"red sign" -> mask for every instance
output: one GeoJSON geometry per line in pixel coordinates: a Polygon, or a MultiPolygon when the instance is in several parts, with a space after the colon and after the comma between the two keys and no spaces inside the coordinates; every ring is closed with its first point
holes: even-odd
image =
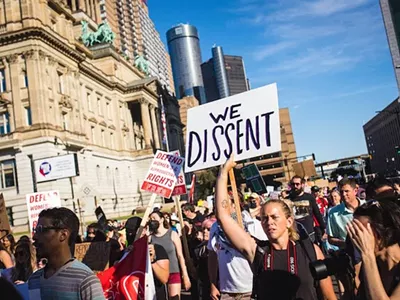
{"type": "Polygon", "coordinates": [[[143,183],[141,189],[161,196],[166,198],[170,198],[180,173],[182,167],[184,162],[184,158],[173,154],[161,151],[157,151],[149,170],[143,183]]]}

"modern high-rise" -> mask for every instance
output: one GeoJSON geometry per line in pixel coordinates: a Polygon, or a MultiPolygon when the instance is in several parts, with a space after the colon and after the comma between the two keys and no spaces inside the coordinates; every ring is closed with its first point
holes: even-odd
{"type": "Polygon", "coordinates": [[[222,48],[218,46],[214,46],[212,49],[212,58],[201,65],[207,102],[213,101],[244,92],[249,90],[248,80],[246,74],[244,64],[242,57],[238,56],[224,55],[222,48]]]}
{"type": "Polygon", "coordinates": [[[150,18],[146,1],[140,0],[100,0],[100,18],[102,22],[107,21],[113,31],[116,35],[114,46],[132,61],[139,55],[143,55],[145,59],[149,62],[149,71],[151,76],[156,76],[162,84],[167,86],[167,88],[170,92],[174,92],[174,87],[169,56],[162,42],[153,22],[150,18]]]}
{"type": "Polygon", "coordinates": [[[398,86],[400,92],[400,0],[380,0],[380,2],[384,23],[386,30],[389,45],[394,67],[398,86]]]}
{"type": "Polygon", "coordinates": [[[168,30],[167,35],[168,46],[171,59],[175,88],[175,92],[178,99],[180,99],[186,96],[195,96],[201,104],[207,103],[204,89],[203,79],[201,71],[201,55],[198,32],[195,26],[185,24],[181,24],[168,30]]]}

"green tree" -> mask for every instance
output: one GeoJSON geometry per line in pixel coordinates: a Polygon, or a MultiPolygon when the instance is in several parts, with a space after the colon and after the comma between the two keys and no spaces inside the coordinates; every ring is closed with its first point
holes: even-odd
{"type": "Polygon", "coordinates": [[[219,169],[218,167],[213,167],[215,168],[210,168],[205,170],[198,173],[196,180],[195,198],[198,199],[196,200],[201,199],[206,200],[207,196],[212,195],[215,187],[219,169]]]}

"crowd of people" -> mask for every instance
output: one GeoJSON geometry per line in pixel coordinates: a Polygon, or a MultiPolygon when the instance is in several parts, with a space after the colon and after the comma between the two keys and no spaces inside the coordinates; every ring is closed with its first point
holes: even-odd
{"type": "Polygon", "coordinates": [[[74,258],[75,244],[85,242],[105,242],[110,245],[109,266],[117,265],[132,249],[135,238],[139,235],[147,237],[157,299],[180,299],[184,290],[190,292],[189,299],[311,299],[400,299],[400,225],[399,184],[380,177],[361,187],[354,179],[345,178],[333,189],[311,186],[308,194],[306,180],[296,175],[290,180],[289,189],[264,197],[255,193],[243,194],[238,190],[239,208],[235,205],[233,193],[228,184],[228,171],[236,165],[231,157],[221,169],[215,187],[214,207],[198,207],[189,203],[182,204],[183,224],[179,222],[176,211],[172,213],[158,206],[150,214],[144,229],[140,227],[142,218],[134,216],[123,222],[108,220],[106,224],[93,223],[87,226],[84,236],[79,235],[80,224],[76,214],[66,208],[52,208],[41,212],[33,237],[23,236],[16,242],[12,234],[4,235],[0,244],[1,291],[9,291],[11,297],[3,299],[25,299],[19,294],[13,294],[13,288],[25,285],[30,299],[105,299],[99,279],[88,266],[74,258]],[[319,260],[326,262],[325,276],[315,275],[309,264],[319,260]],[[342,261],[334,260],[338,265],[333,268],[326,259],[337,258],[340,252],[349,258],[347,265],[341,266],[342,261]],[[352,270],[350,278],[344,270],[352,270]],[[334,289],[334,283],[338,283],[338,289],[334,289]]]}

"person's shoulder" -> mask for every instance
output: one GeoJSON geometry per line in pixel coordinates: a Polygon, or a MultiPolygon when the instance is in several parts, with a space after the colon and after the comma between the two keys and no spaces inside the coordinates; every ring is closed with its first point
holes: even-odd
{"type": "Polygon", "coordinates": [[[341,203],[331,208],[329,211],[328,217],[330,216],[334,216],[332,215],[337,214],[341,212],[342,210],[343,212],[344,206],[343,208],[343,203],[341,203]]]}
{"type": "Polygon", "coordinates": [[[68,272],[72,272],[78,274],[86,275],[91,275],[95,274],[93,272],[88,266],[76,259],[74,259],[71,263],[66,269],[68,269],[68,272]]]}

